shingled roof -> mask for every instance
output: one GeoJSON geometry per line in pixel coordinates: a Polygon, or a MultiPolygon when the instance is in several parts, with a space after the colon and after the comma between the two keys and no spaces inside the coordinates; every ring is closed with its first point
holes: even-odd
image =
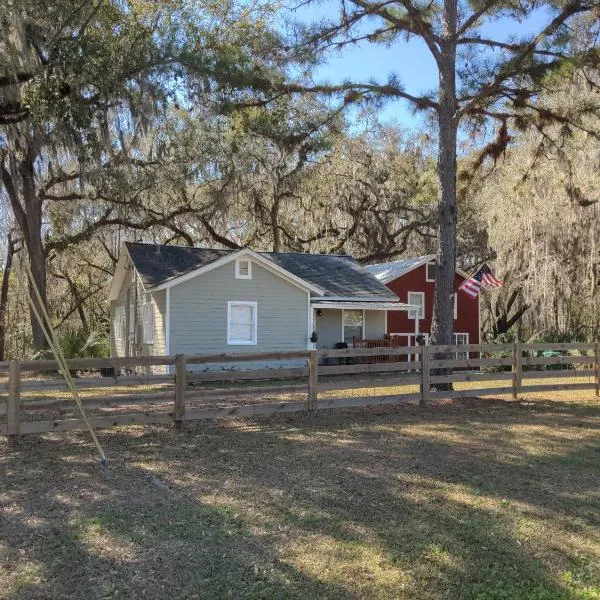
{"type": "MultiPolygon", "coordinates": [[[[397,301],[398,297],[362,266],[353,257],[340,255],[297,253],[261,252],[260,255],[292,274],[324,291],[324,297],[348,298],[383,301],[397,301]]],[[[139,243],[125,243],[128,253],[146,288],[153,288],[167,283],[238,251],[226,249],[213,249],[139,243]]]]}

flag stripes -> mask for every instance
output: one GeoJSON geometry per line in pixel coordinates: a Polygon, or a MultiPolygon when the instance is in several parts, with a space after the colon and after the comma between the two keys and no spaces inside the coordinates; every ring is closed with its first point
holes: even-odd
{"type": "Polygon", "coordinates": [[[476,273],[469,278],[458,289],[463,291],[473,298],[476,298],[480,292],[482,287],[502,287],[503,283],[494,276],[487,265],[483,265],[476,273]]]}

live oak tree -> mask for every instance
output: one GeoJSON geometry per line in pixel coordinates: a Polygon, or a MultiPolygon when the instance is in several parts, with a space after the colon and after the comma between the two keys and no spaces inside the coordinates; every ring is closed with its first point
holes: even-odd
{"type": "Polygon", "coordinates": [[[438,227],[437,270],[432,329],[432,343],[450,344],[452,335],[454,279],[456,263],[457,187],[457,140],[460,132],[479,137],[483,149],[478,165],[488,158],[496,160],[504,151],[510,139],[511,128],[532,126],[541,129],[554,122],[568,124],[577,118],[559,107],[540,107],[534,101],[556,75],[589,65],[596,65],[598,60],[597,36],[585,49],[571,44],[570,27],[581,18],[590,17],[590,27],[596,27],[599,7],[598,0],[573,0],[554,2],[523,2],[500,0],[341,0],[338,18],[325,19],[309,27],[303,27],[294,49],[299,54],[314,54],[317,58],[350,44],[374,44],[398,49],[396,64],[401,63],[402,55],[399,46],[405,39],[420,38],[433,58],[438,74],[438,87],[433,93],[411,94],[404,90],[397,73],[385,81],[347,81],[339,84],[300,82],[275,87],[278,92],[308,91],[330,95],[341,94],[346,100],[404,100],[417,110],[429,112],[437,124],[438,161],[438,227]],[[491,33],[495,18],[510,18],[516,24],[525,20],[535,12],[536,22],[542,22],[537,31],[519,38],[497,39],[491,33]],[[490,142],[485,133],[491,122],[497,124],[496,139],[490,142]]]}
{"type": "MultiPolygon", "coordinates": [[[[164,117],[166,107],[201,102],[216,89],[249,89],[258,84],[252,66],[259,63],[266,72],[274,62],[276,38],[264,28],[270,5],[254,4],[252,9],[174,0],[162,3],[103,1],[90,3],[67,0],[9,0],[1,17],[4,35],[0,41],[0,196],[10,204],[43,303],[47,302],[47,263],[52,254],[89,239],[103,228],[121,226],[141,230],[170,223],[192,210],[184,199],[172,205],[158,203],[150,206],[122,199],[137,175],[136,171],[152,165],[161,148],[160,141],[152,138],[153,125],[164,117]]],[[[45,345],[43,334],[32,315],[33,347],[38,350],[45,345]]]]}

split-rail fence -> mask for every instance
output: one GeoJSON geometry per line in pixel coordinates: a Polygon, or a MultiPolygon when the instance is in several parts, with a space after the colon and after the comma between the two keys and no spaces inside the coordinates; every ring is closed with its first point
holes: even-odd
{"type": "MultiPolygon", "coordinates": [[[[514,400],[523,393],[565,390],[593,390],[599,395],[600,371],[600,352],[598,343],[574,344],[517,344],[359,348],[248,354],[150,356],[67,360],[69,370],[77,375],[75,382],[92,426],[103,427],[115,425],[172,423],[178,429],[184,421],[307,411],[313,414],[318,410],[413,402],[425,405],[432,399],[511,395],[514,400]],[[245,368],[248,362],[283,363],[281,368],[245,368]]],[[[0,434],[15,443],[22,434],[83,429],[84,425],[58,371],[58,362],[50,360],[20,361],[0,362],[0,377],[4,374],[4,389],[0,389],[0,434]]]]}

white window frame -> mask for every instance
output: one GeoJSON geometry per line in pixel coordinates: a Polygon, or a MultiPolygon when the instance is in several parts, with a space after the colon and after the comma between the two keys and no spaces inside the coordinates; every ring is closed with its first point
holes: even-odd
{"type": "MultiPolygon", "coordinates": [[[[463,332],[457,332],[452,335],[452,342],[454,346],[463,345],[469,345],[469,333],[463,332]],[[463,344],[458,344],[457,339],[458,341],[458,336],[464,336],[463,339],[464,340],[463,344]]],[[[469,354],[466,350],[465,352],[455,352],[455,360],[469,360],[469,354]]]]}
{"type": "Polygon", "coordinates": [[[410,302],[411,295],[415,296],[417,295],[421,296],[422,300],[421,307],[421,316],[415,315],[416,311],[410,310],[408,312],[408,318],[412,320],[423,320],[425,317],[425,293],[416,291],[409,291],[407,294],[407,304],[411,305],[411,300],[410,302]]]}
{"type": "Polygon", "coordinates": [[[113,324],[114,328],[114,335],[115,341],[119,341],[121,342],[125,340],[127,335],[126,326],[126,307],[122,305],[115,307],[114,322],[113,324]]]}
{"type": "Polygon", "coordinates": [[[252,261],[248,258],[240,258],[235,260],[235,278],[239,279],[252,280],[252,261]],[[247,263],[248,267],[248,273],[246,274],[241,273],[240,269],[240,265],[242,262],[247,263]]]}
{"type": "Polygon", "coordinates": [[[227,345],[257,345],[257,301],[227,301],[227,345]],[[252,309],[253,320],[251,324],[252,326],[252,340],[236,340],[231,338],[231,325],[232,307],[239,306],[251,307],[252,309]]]}
{"type": "Polygon", "coordinates": [[[435,282],[435,276],[434,278],[430,278],[429,275],[429,270],[430,266],[436,266],[436,263],[432,261],[431,261],[427,263],[426,264],[426,282],[435,282]]]}
{"type": "Polygon", "coordinates": [[[362,339],[365,339],[365,319],[366,321],[365,309],[342,309],[341,314],[342,312],[342,336],[341,341],[345,344],[345,319],[344,314],[349,310],[353,311],[362,312],[362,322],[361,335],[362,339]]]}
{"type": "Polygon", "coordinates": [[[143,334],[143,343],[149,345],[153,345],[155,341],[154,337],[155,331],[155,319],[154,304],[151,297],[146,296],[142,309],[143,334]]]}

